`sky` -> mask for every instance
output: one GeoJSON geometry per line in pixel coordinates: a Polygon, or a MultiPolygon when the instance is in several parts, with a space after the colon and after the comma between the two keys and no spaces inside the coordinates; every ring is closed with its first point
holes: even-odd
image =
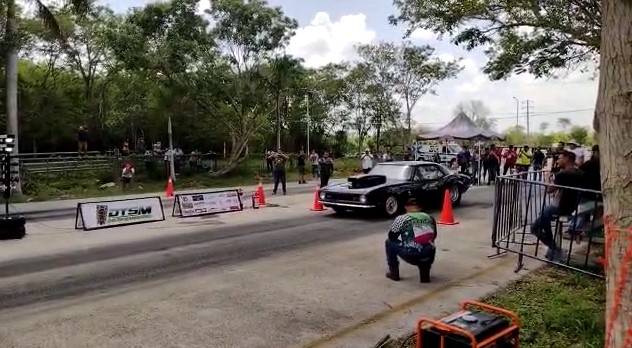
{"type": "MultiPolygon", "coordinates": [[[[448,39],[440,40],[432,32],[418,31],[411,36],[412,43],[431,45],[438,56],[444,59],[461,58],[464,69],[456,79],[442,82],[436,89],[437,95],[428,95],[421,98],[413,112],[414,121],[422,125],[432,128],[440,127],[454,117],[454,109],[458,103],[481,99],[491,111],[490,117],[496,119],[496,129],[502,131],[517,124],[527,127],[526,106],[528,100],[530,113],[529,124],[531,131],[537,131],[543,122],[549,123],[549,131],[561,129],[556,121],[560,118],[569,118],[573,125],[591,127],[597,91],[597,82],[592,75],[575,72],[565,73],[563,78],[538,80],[527,74],[515,76],[505,81],[491,82],[481,71],[486,61],[485,55],[480,51],[468,52],[450,43],[448,39]],[[516,122],[517,106],[519,110],[519,118],[516,122]]],[[[390,0],[353,1],[329,0],[268,0],[270,5],[280,6],[287,15],[296,19],[300,26],[287,48],[287,53],[304,59],[309,67],[318,67],[326,64],[357,59],[354,48],[358,44],[376,43],[382,41],[401,41],[405,28],[388,25],[387,17],[397,11],[390,0]]],[[[139,7],[153,0],[101,0],[118,12],[124,12],[133,7],[139,7]]],[[[209,0],[201,0],[200,10],[209,7],[209,0]]]]}

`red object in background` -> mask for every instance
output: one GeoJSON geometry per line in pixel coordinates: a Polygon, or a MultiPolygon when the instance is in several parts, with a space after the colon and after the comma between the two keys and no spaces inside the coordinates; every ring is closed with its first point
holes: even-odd
{"type": "Polygon", "coordinates": [[[174,196],[174,191],[173,182],[171,178],[169,178],[167,183],[166,192],[166,197],[170,197],[174,196]]]}

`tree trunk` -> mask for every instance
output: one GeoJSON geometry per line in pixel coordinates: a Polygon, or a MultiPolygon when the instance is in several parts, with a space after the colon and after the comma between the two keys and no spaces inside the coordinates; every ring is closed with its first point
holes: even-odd
{"type": "Polygon", "coordinates": [[[18,57],[17,38],[18,30],[16,16],[16,4],[14,0],[7,1],[6,26],[5,36],[8,43],[6,54],[6,98],[7,134],[11,134],[15,136],[15,148],[13,154],[14,158],[12,159],[11,172],[15,173],[13,194],[17,195],[21,195],[21,186],[19,168],[19,144],[18,140],[19,136],[18,129],[18,107],[17,103],[18,99],[18,57]]]}
{"type": "Polygon", "coordinates": [[[606,334],[605,348],[623,348],[632,344],[632,262],[632,73],[632,2],[628,0],[602,0],[602,34],[600,54],[600,79],[596,110],[601,156],[602,188],[604,195],[605,214],[607,221],[606,237],[607,283],[606,334]]]}

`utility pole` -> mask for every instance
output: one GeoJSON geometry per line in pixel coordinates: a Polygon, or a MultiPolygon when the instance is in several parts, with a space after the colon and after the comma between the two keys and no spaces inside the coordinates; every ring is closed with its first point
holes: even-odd
{"type": "Polygon", "coordinates": [[[306,106],[306,115],[307,135],[307,139],[306,152],[309,156],[310,152],[310,138],[311,118],[309,108],[309,94],[308,92],[305,96],[306,106]]]}
{"type": "Polygon", "coordinates": [[[530,113],[531,109],[533,106],[533,101],[529,100],[526,100],[522,103],[524,103],[523,107],[525,111],[526,119],[526,130],[527,138],[529,138],[530,134],[530,113]]]}
{"type": "Polygon", "coordinates": [[[281,125],[280,104],[280,100],[281,96],[279,92],[277,95],[276,102],[276,126],[277,130],[276,151],[280,151],[281,147],[281,125]]]}
{"type": "Polygon", "coordinates": [[[516,127],[520,126],[519,125],[519,116],[520,104],[520,100],[517,98],[516,97],[512,97],[516,102],[516,127]]]}

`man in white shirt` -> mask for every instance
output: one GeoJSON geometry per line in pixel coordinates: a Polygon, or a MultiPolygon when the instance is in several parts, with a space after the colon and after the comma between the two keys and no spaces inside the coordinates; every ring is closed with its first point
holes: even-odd
{"type": "Polygon", "coordinates": [[[362,168],[363,173],[365,174],[369,173],[373,166],[373,157],[370,153],[369,149],[366,149],[363,155],[361,156],[362,168]]]}
{"type": "Polygon", "coordinates": [[[580,147],[577,141],[573,140],[567,142],[567,144],[569,146],[569,150],[575,154],[575,163],[577,166],[581,166],[584,162],[585,158],[585,153],[584,149],[580,147]]]}

